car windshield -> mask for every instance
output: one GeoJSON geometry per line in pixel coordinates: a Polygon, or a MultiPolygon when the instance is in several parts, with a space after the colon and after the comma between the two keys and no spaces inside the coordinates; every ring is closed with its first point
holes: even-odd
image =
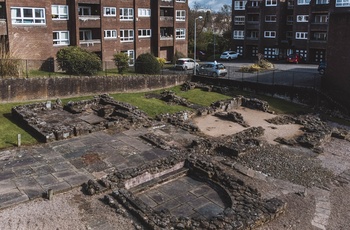
{"type": "Polygon", "coordinates": [[[183,60],[178,60],[177,59],[176,64],[181,64],[179,65],[184,64],[185,61],[183,60]]]}

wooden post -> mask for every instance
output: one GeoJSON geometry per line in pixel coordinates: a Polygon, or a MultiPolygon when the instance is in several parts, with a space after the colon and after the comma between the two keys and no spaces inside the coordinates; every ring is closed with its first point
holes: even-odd
{"type": "Polygon", "coordinates": [[[54,195],[53,189],[48,189],[47,193],[47,197],[50,201],[51,200],[53,199],[53,195],[54,195]]]}
{"type": "Polygon", "coordinates": [[[19,148],[21,145],[21,134],[18,134],[17,139],[18,141],[17,144],[19,148]]]}

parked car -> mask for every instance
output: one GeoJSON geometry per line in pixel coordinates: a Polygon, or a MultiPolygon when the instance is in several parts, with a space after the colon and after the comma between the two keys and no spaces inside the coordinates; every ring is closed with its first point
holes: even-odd
{"type": "Polygon", "coordinates": [[[226,51],[224,52],[220,55],[220,59],[223,60],[230,60],[238,58],[238,57],[240,54],[234,51],[226,51]]]}
{"type": "Polygon", "coordinates": [[[197,68],[196,73],[199,75],[205,75],[214,77],[225,76],[228,74],[226,67],[221,63],[213,62],[207,62],[205,63],[204,63],[198,67],[197,68]]]}
{"type": "Polygon", "coordinates": [[[286,61],[289,63],[294,63],[296,64],[304,62],[304,61],[303,57],[298,54],[291,54],[287,57],[286,61]]]}
{"type": "Polygon", "coordinates": [[[319,63],[318,67],[318,71],[320,75],[324,75],[325,74],[326,66],[327,68],[327,63],[326,62],[322,62],[320,63],[319,63]]]}
{"type": "Polygon", "coordinates": [[[176,61],[175,65],[175,69],[186,70],[193,69],[196,67],[194,66],[199,66],[199,64],[198,63],[193,60],[195,59],[189,58],[180,58],[176,61]]]}

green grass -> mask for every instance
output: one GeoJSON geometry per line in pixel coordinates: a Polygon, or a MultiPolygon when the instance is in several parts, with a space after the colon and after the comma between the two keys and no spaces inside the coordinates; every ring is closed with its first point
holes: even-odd
{"type": "Polygon", "coordinates": [[[23,104],[25,103],[11,103],[7,104],[1,104],[0,107],[0,148],[5,148],[15,146],[17,145],[17,138],[18,134],[21,134],[21,144],[25,145],[29,145],[37,143],[37,140],[34,138],[27,132],[20,127],[16,125],[15,121],[12,120],[11,113],[11,108],[17,105],[23,104]]]}
{"type": "MultiPolygon", "coordinates": [[[[186,99],[190,102],[204,106],[208,106],[212,103],[217,101],[231,98],[237,95],[242,95],[248,97],[254,97],[268,102],[272,111],[274,111],[278,114],[295,114],[312,112],[312,110],[302,105],[295,104],[284,100],[262,95],[257,95],[243,91],[235,91],[229,96],[213,92],[207,92],[200,89],[196,89],[187,91],[181,91],[181,86],[178,86],[167,89],[174,91],[177,95],[186,99]]],[[[26,102],[24,103],[10,103],[0,104],[0,149],[15,146],[17,145],[17,135],[21,133],[22,141],[22,145],[27,145],[36,144],[38,141],[14,122],[11,117],[11,108],[18,105],[33,103],[31,102],[26,102]]],[[[149,116],[154,118],[157,115],[163,113],[173,113],[186,110],[189,110],[189,108],[177,105],[170,105],[162,101],[155,98],[146,98],[145,95],[150,93],[154,94],[158,94],[165,90],[156,90],[158,91],[134,93],[126,93],[110,94],[116,100],[129,103],[137,107],[148,114],[149,116]]],[[[65,105],[68,101],[76,101],[92,99],[94,96],[85,96],[79,97],[62,99],[62,101],[65,105]]],[[[350,125],[348,122],[338,119],[333,119],[333,121],[346,125],[350,125]]]]}

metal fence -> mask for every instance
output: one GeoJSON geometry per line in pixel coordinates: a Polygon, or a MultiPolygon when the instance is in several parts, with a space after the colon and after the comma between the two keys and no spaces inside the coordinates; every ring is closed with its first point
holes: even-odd
{"type": "Polygon", "coordinates": [[[321,84],[321,76],[316,72],[305,71],[279,70],[278,69],[258,71],[254,72],[245,72],[241,71],[239,67],[226,67],[228,71],[226,78],[232,80],[244,82],[251,82],[263,84],[276,85],[281,85],[301,87],[320,88],[321,84]]]}

